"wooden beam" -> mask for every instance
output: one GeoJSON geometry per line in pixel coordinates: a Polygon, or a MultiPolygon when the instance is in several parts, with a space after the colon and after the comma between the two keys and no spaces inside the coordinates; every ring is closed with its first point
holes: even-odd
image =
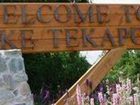
{"type": "Polygon", "coordinates": [[[139,26],[140,22],[140,10],[139,5],[99,5],[83,3],[79,3],[75,4],[71,3],[52,3],[54,4],[42,3],[2,3],[0,6],[0,49],[22,49],[23,53],[47,52],[64,51],[69,51],[92,50],[110,50],[110,49],[124,46],[128,49],[135,49],[140,48],[140,30],[139,26]]]}
{"type": "Polygon", "coordinates": [[[126,48],[121,47],[123,48],[118,48],[110,50],[101,60],[102,61],[98,62],[94,67],[94,65],[79,79],[68,91],[68,92],[63,95],[55,104],[56,105],[64,105],[66,101],[66,100],[70,98],[69,102],[72,103],[68,105],[77,105],[76,98],[76,87],[78,84],[81,88],[82,93],[86,93],[88,94],[96,88],[97,86],[107,74],[111,69],[117,62],[119,60],[126,50],[126,48]],[[87,87],[86,82],[87,80],[92,82],[92,90],[88,85],[87,87]]]}

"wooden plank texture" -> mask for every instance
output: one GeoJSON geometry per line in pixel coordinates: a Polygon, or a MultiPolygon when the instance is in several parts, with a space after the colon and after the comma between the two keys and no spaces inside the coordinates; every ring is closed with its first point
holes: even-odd
{"type": "Polygon", "coordinates": [[[116,63],[119,60],[126,50],[126,48],[121,47],[123,48],[118,48],[110,50],[101,60],[101,61],[97,63],[98,64],[92,66],[76,83],[67,91],[68,92],[64,94],[55,104],[56,105],[65,105],[65,102],[68,101],[69,103],[69,105],[77,105],[76,96],[76,86],[79,85],[81,89],[82,94],[85,93],[87,93],[89,95],[91,91],[93,91],[101,81],[107,74],[116,63]],[[91,82],[92,84],[92,88],[89,86],[87,86],[86,82],[87,80],[91,82]]]}
{"type": "Polygon", "coordinates": [[[76,4],[58,3],[49,4],[45,3],[15,3],[9,4],[11,3],[2,3],[0,6],[0,49],[12,49],[17,48],[21,49],[25,53],[41,52],[60,51],[68,51],[91,50],[99,50],[106,49],[106,50],[119,47],[124,46],[128,49],[136,49],[140,48],[140,5],[100,5],[80,3],[76,4]]]}

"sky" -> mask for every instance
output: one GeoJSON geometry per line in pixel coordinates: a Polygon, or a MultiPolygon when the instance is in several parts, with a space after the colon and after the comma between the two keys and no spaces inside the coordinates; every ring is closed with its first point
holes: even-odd
{"type": "Polygon", "coordinates": [[[90,64],[94,64],[97,60],[98,62],[99,57],[100,58],[99,56],[101,55],[102,51],[100,50],[96,51],[81,51],[81,55],[86,57],[86,59],[90,64]]]}
{"type": "MultiPolygon", "coordinates": [[[[140,4],[140,0],[92,0],[93,3],[102,4],[140,4]]],[[[95,62],[98,61],[100,54],[101,56],[102,51],[100,50],[98,51],[81,51],[81,55],[84,56],[86,56],[87,61],[91,64],[97,63],[95,62]]]]}

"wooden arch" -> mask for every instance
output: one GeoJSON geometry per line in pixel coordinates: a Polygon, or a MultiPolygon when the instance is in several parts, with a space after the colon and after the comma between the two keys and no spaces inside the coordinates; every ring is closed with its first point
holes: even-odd
{"type": "MultiPolygon", "coordinates": [[[[127,49],[136,49],[140,48],[140,5],[106,5],[84,4],[86,3],[80,4],[70,4],[62,3],[58,4],[52,3],[54,4],[42,3],[11,3],[13,4],[7,3],[1,3],[0,6],[0,49],[16,49],[14,48],[22,49],[23,53],[49,52],[60,51],[69,51],[92,50],[111,50],[107,54],[95,67],[91,67],[70,89],[68,92],[70,96],[75,96],[75,87],[78,83],[82,87],[82,91],[88,92],[89,89],[86,89],[84,85],[84,81],[89,78],[93,83],[93,90],[102,79],[109,71],[124,52],[127,49]]],[[[64,105],[64,102],[67,96],[67,93],[61,99],[56,102],[56,105],[64,105]]]]}

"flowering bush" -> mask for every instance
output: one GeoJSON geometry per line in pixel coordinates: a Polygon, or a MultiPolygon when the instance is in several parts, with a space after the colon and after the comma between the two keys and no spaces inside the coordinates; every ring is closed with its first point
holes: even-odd
{"type": "Polygon", "coordinates": [[[111,85],[106,84],[106,86],[104,87],[100,85],[98,90],[97,90],[90,94],[90,96],[85,95],[85,93],[82,94],[80,88],[80,87],[78,84],[77,87],[76,91],[77,95],[77,101],[78,105],[140,105],[140,83],[139,74],[137,77],[137,81],[136,83],[132,83],[130,79],[128,78],[125,80],[121,78],[119,78],[119,82],[115,84],[111,85]]]}

